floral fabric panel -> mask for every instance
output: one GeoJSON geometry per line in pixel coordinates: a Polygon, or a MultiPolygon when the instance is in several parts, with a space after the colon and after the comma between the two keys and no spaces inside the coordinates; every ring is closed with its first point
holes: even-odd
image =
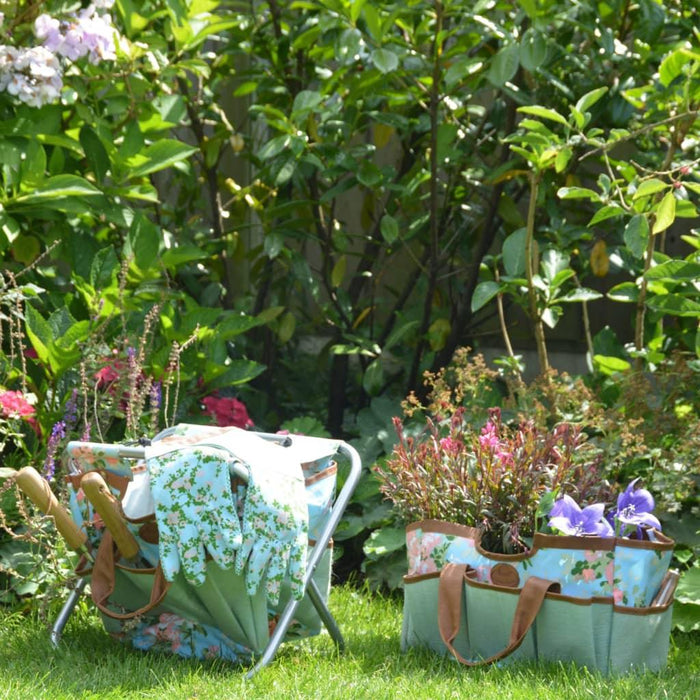
{"type": "Polygon", "coordinates": [[[139,626],[129,631],[128,635],[134,647],[141,650],[149,650],[172,653],[185,658],[210,659],[219,658],[230,662],[246,664],[251,662],[253,655],[250,649],[229,639],[219,630],[210,626],[188,620],[171,613],[163,613],[156,621],[150,620],[142,622],[139,626]]]}
{"type": "Polygon", "coordinates": [[[615,602],[620,605],[637,607],[650,605],[661,584],[663,578],[671,563],[672,550],[643,549],[617,544],[615,551],[615,579],[618,584],[618,589],[615,593],[616,598],[615,602]]]}
{"type": "Polygon", "coordinates": [[[495,565],[505,561],[517,572],[520,586],[531,576],[559,580],[562,594],[582,598],[598,596],[612,597],[617,605],[638,607],[649,605],[670,563],[671,552],[641,546],[633,541],[617,541],[614,549],[565,549],[542,547],[534,548],[530,556],[492,558],[478,548],[475,539],[424,528],[419,526],[407,530],[408,570],[409,575],[437,572],[447,563],[465,563],[477,571],[476,581],[491,583],[491,571],[495,565]]]}
{"type": "Polygon", "coordinates": [[[406,532],[408,556],[408,575],[434,573],[443,568],[446,563],[470,563],[476,552],[474,539],[466,537],[433,531],[426,531],[419,527],[406,532]]]}
{"type": "Polygon", "coordinates": [[[207,552],[221,568],[227,569],[233,567],[237,550],[242,543],[242,533],[231,488],[229,466],[233,458],[228,452],[207,446],[199,446],[177,450],[148,459],[148,467],[159,532],[160,561],[166,580],[172,581],[181,566],[186,579],[195,586],[205,582],[206,556],[207,552]]]}

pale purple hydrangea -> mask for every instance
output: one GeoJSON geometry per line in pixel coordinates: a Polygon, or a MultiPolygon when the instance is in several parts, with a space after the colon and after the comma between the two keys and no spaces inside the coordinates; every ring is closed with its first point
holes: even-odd
{"type": "Polygon", "coordinates": [[[61,67],[57,58],[52,52],[43,47],[35,47],[18,49],[10,46],[0,46],[0,91],[5,91],[29,106],[38,107],[55,101],[59,98],[63,83],[61,67]]]}
{"type": "Polygon", "coordinates": [[[86,56],[91,63],[96,64],[104,60],[116,60],[116,42],[120,38],[108,14],[98,14],[98,7],[91,5],[69,20],[60,21],[47,14],[40,15],[35,21],[35,31],[37,38],[41,40],[45,48],[72,61],[86,56]]]}
{"type": "MultiPolygon", "coordinates": [[[[63,86],[62,69],[59,56],[73,62],[85,56],[93,65],[105,60],[116,60],[116,48],[123,40],[112,23],[111,17],[104,12],[113,6],[115,0],[96,0],[95,2],[67,20],[59,20],[45,13],[36,18],[34,26],[36,36],[43,43],[40,47],[22,48],[0,45],[0,92],[5,91],[29,106],[40,107],[58,100],[63,86]]],[[[5,17],[0,12],[0,26],[5,17]]]]}

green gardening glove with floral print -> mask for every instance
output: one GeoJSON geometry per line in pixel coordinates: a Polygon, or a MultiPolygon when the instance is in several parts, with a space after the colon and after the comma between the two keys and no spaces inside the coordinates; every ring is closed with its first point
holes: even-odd
{"type": "Polygon", "coordinates": [[[248,594],[253,595],[264,579],[269,604],[278,604],[282,582],[289,573],[292,595],[297,599],[302,599],[304,592],[308,538],[308,513],[303,475],[300,464],[284,459],[278,461],[252,460],[248,462],[249,478],[244,505],[242,528],[243,542],[237,554],[235,568],[237,574],[244,571],[248,594]]]}
{"type": "Polygon", "coordinates": [[[241,528],[231,487],[230,467],[233,457],[228,451],[208,446],[191,446],[148,458],[147,463],[159,532],[160,563],[166,580],[172,581],[181,567],[189,583],[200,585],[205,582],[207,553],[224,569],[234,567],[236,552],[242,541],[241,528]]]}

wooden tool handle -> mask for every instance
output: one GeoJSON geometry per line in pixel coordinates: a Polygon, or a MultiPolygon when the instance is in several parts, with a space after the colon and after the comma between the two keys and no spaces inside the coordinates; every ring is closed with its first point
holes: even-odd
{"type": "Polygon", "coordinates": [[[71,548],[77,551],[85,547],[87,540],[87,535],[75,522],[67,509],[59,503],[46,480],[30,465],[19,470],[16,477],[16,483],[22,491],[42,512],[54,518],[56,527],[71,548]]]}
{"type": "Polygon", "coordinates": [[[119,504],[102,477],[98,472],[89,472],[81,479],[81,486],[86,496],[104,522],[119,550],[122,556],[127,559],[133,559],[138,555],[140,547],[127,526],[119,504]]]}

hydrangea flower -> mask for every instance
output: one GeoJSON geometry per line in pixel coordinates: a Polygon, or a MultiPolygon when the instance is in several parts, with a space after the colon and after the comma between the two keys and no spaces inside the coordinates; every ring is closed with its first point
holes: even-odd
{"type": "Polygon", "coordinates": [[[549,526],[567,535],[595,535],[605,537],[614,535],[613,527],[604,519],[605,506],[601,503],[592,504],[581,509],[579,505],[569,495],[565,495],[556,501],[549,514],[549,526]]]}
{"type": "Polygon", "coordinates": [[[112,23],[109,15],[99,15],[95,6],[91,5],[69,21],[61,21],[44,13],[35,20],[35,31],[37,38],[41,40],[44,47],[50,51],[74,61],[86,56],[91,63],[96,64],[103,60],[115,60],[116,40],[120,40],[118,32],[112,23]]]}
{"type": "Polygon", "coordinates": [[[38,435],[39,429],[35,417],[36,412],[34,406],[28,401],[26,396],[20,391],[6,390],[0,392],[0,417],[11,419],[20,419],[26,421],[38,435]]]}
{"type": "Polygon", "coordinates": [[[240,401],[233,397],[219,397],[215,395],[211,395],[204,398],[202,402],[204,409],[204,413],[212,417],[217,425],[221,427],[230,426],[242,428],[248,428],[254,425],[248,414],[246,406],[240,401]]]}
{"type": "Polygon", "coordinates": [[[50,51],[43,47],[35,47],[19,49],[9,46],[0,46],[0,91],[4,90],[29,106],[38,107],[58,100],[63,84],[61,66],[56,56],[50,51]]]}

